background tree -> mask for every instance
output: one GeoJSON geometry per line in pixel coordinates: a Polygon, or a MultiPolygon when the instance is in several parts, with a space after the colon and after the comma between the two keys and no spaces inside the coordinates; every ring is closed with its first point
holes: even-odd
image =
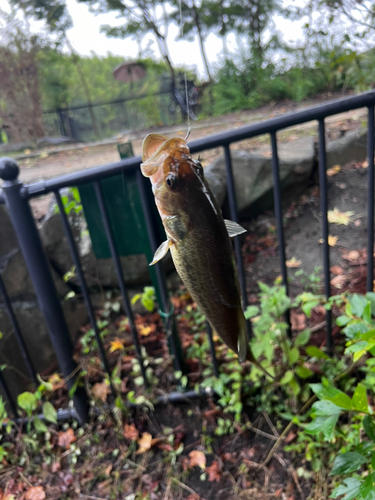
{"type": "Polygon", "coordinates": [[[125,20],[122,26],[115,27],[108,25],[103,25],[102,30],[107,36],[117,38],[125,39],[129,37],[136,40],[140,37],[151,33],[154,37],[161,55],[168,67],[173,85],[176,82],[175,71],[170,58],[167,41],[168,31],[170,19],[166,2],[159,2],[152,0],[138,0],[132,1],[110,0],[79,0],[90,5],[93,12],[98,13],[117,12],[120,18],[125,20]]]}
{"type": "Polygon", "coordinates": [[[10,139],[14,142],[20,142],[32,139],[35,140],[45,134],[42,121],[42,111],[40,99],[38,67],[38,55],[43,42],[40,37],[28,33],[27,26],[24,22],[17,20],[13,14],[1,13],[0,24],[1,28],[0,51],[0,115],[2,126],[10,139]]]}

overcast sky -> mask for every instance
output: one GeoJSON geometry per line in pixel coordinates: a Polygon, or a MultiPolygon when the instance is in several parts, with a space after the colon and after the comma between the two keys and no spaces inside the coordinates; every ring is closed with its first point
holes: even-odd
{"type": "MultiPolygon", "coordinates": [[[[137,56],[138,44],[130,39],[125,40],[108,38],[100,32],[100,25],[105,24],[120,24],[114,13],[96,16],[90,12],[86,4],[79,3],[75,0],[67,0],[68,9],[75,25],[68,31],[68,35],[76,50],[83,55],[89,55],[91,51],[99,55],[106,55],[108,51],[115,55],[119,55],[125,58],[133,58],[137,56]]],[[[198,71],[199,75],[204,76],[204,69],[200,54],[198,42],[175,41],[178,31],[178,26],[172,25],[169,30],[168,39],[168,44],[172,61],[176,65],[185,65],[198,71]]],[[[282,32],[286,41],[293,42],[302,38],[302,23],[293,22],[277,17],[274,21],[277,29],[282,32]]],[[[214,65],[222,53],[222,41],[213,34],[208,37],[205,45],[210,64],[214,65]]],[[[234,35],[228,37],[229,50],[235,51],[236,47],[234,35]]],[[[8,0],[0,0],[0,8],[9,12],[8,0]]],[[[143,49],[147,46],[149,40],[155,41],[151,35],[142,42],[143,49]]],[[[156,57],[160,57],[155,42],[152,47],[156,57]]],[[[33,22],[33,26],[36,30],[38,26],[33,22]]]]}

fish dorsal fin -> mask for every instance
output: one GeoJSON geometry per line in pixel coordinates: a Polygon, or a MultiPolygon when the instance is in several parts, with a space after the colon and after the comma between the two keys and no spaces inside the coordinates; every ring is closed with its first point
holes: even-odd
{"type": "Polygon", "coordinates": [[[248,230],[242,227],[242,226],[235,222],[230,220],[224,219],[224,221],[229,237],[234,237],[244,233],[248,230]]]}
{"type": "Polygon", "coordinates": [[[148,265],[151,266],[155,264],[161,260],[167,253],[170,247],[173,243],[170,239],[168,239],[162,243],[158,248],[155,253],[152,262],[148,265]]]}
{"type": "Polygon", "coordinates": [[[156,134],[152,133],[147,135],[143,141],[142,146],[142,161],[145,162],[160,148],[162,144],[166,142],[169,138],[165,136],[160,134],[156,134]]]}

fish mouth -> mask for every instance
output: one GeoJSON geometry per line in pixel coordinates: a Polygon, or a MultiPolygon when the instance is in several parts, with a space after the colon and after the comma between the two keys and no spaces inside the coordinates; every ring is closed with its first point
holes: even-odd
{"type": "MultiPolygon", "coordinates": [[[[157,172],[167,158],[171,156],[172,158],[177,152],[189,153],[189,149],[185,140],[177,137],[169,139],[168,137],[157,134],[149,134],[144,140],[142,146],[142,155],[143,163],[141,163],[141,170],[143,175],[147,177],[153,177],[157,172]]],[[[153,183],[159,179],[150,179],[153,183]]]]}

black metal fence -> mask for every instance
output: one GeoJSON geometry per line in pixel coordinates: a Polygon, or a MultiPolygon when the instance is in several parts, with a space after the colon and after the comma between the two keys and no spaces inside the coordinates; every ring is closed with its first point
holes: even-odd
{"type": "MultiPolygon", "coordinates": [[[[94,311],[78,252],[59,192],[62,188],[76,186],[90,182],[94,183],[96,196],[124,302],[137,355],[145,382],[147,381],[136,328],[118,253],[100,181],[121,172],[135,172],[146,223],[146,229],[151,247],[155,250],[157,240],[146,193],[149,183],[140,173],[140,156],[129,159],[52,179],[25,185],[18,181],[19,168],[12,159],[3,158],[0,162],[0,178],[4,180],[0,194],[0,203],[6,203],[38,300],[40,308],[43,313],[61,370],[69,388],[73,386],[78,375],[78,369],[72,358],[72,346],[64,316],[38,232],[29,205],[29,199],[54,192],[73,257],[85,302],[99,348],[104,368],[109,375],[109,366],[96,323],[94,311]]],[[[288,287],[283,224],[277,143],[277,131],[309,121],[317,120],[319,133],[319,171],[322,223],[324,281],[325,295],[330,297],[330,262],[328,238],[326,153],[325,142],[325,118],[343,112],[364,107],[368,108],[368,239],[367,290],[373,291],[374,271],[373,267],[374,225],[374,117],[375,91],[340,100],[195,141],[189,144],[192,154],[218,147],[224,148],[226,166],[230,215],[235,222],[238,218],[230,145],[235,142],[268,133],[271,139],[274,186],[274,197],[281,272],[283,284],[288,287]]],[[[29,370],[31,379],[35,379],[35,369],[25,346],[19,326],[0,274],[0,288],[25,362],[29,370]]],[[[87,396],[82,388],[73,395],[76,416],[81,423],[87,421],[88,415],[87,396]]],[[[247,306],[247,298],[244,268],[241,255],[240,238],[234,240],[235,251],[239,273],[243,305],[247,306]]],[[[161,265],[156,264],[158,287],[162,290],[160,308],[167,318],[170,310],[164,274],[161,265]]],[[[175,369],[183,370],[182,361],[177,354],[179,338],[168,323],[166,329],[170,336],[175,369]]],[[[17,408],[0,369],[0,384],[14,414],[17,415],[17,408]]],[[[326,311],[327,348],[332,351],[331,320],[331,311],[326,311]]],[[[214,343],[209,329],[212,357],[216,368],[214,343]]]]}
{"type": "Polygon", "coordinates": [[[148,95],[143,95],[107,101],[72,106],[62,109],[47,110],[43,114],[43,120],[46,136],[66,136],[78,142],[87,142],[102,139],[107,139],[119,134],[154,126],[168,126],[178,123],[181,118],[181,113],[170,91],[163,91],[148,95]]]}

